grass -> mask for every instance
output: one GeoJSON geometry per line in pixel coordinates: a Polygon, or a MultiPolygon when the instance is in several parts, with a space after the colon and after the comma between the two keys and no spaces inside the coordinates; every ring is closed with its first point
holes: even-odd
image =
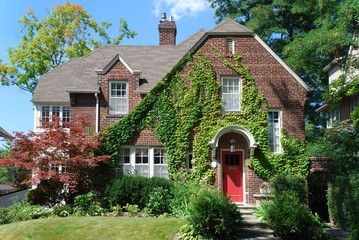
{"type": "Polygon", "coordinates": [[[0,226],[0,239],[4,240],[8,239],[15,240],[36,239],[37,240],[61,240],[65,239],[69,240],[78,239],[104,239],[109,240],[114,239],[118,240],[123,239],[173,239],[174,234],[178,231],[181,226],[187,223],[185,219],[167,218],[146,218],[124,217],[69,217],[67,218],[54,218],[40,219],[13,223],[0,226]]]}

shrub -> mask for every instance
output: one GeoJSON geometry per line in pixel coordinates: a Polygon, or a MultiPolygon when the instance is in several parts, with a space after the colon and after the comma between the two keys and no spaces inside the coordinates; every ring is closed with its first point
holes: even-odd
{"type": "Polygon", "coordinates": [[[279,175],[271,179],[271,190],[273,195],[275,196],[279,196],[280,194],[278,187],[278,182],[281,178],[283,183],[283,187],[280,193],[287,194],[294,196],[298,198],[300,202],[305,203],[307,202],[307,191],[306,184],[304,178],[298,176],[292,175],[279,175]]]}
{"type": "Polygon", "coordinates": [[[325,239],[324,223],[321,222],[320,218],[313,215],[307,205],[301,202],[297,197],[287,192],[276,196],[273,203],[270,202],[266,203],[255,211],[263,220],[267,221],[270,228],[274,230],[274,233],[282,239],[325,239]]]}
{"type": "Polygon", "coordinates": [[[226,239],[235,239],[241,218],[238,208],[234,203],[230,202],[229,197],[223,195],[216,190],[206,188],[202,188],[198,193],[191,196],[189,206],[188,208],[189,214],[188,220],[189,224],[193,226],[193,231],[201,236],[205,238],[226,239]]]}
{"type": "Polygon", "coordinates": [[[9,210],[8,208],[0,207],[0,225],[7,224],[12,222],[12,218],[9,215],[9,210]]]}
{"type": "Polygon", "coordinates": [[[63,184],[59,182],[49,179],[45,179],[47,180],[42,180],[37,186],[35,189],[29,191],[26,195],[26,200],[31,204],[36,205],[40,205],[53,206],[60,203],[60,202],[65,199],[61,198],[60,193],[63,189],[63,184]]]}
{"type": "Polygon", "coordinates": [[[191,196],[196,193],[200,190],[201,186],[200,184],[192,181],[188,181],[184,182],[183,181],[179,181],[174,184],[174,187],[172,191],[173,195],[172,201],[171,201],[170,205],[173,215],[183,218],[188,216],[189,214],[188,210],[188,206],[190,199],[191,196]]]}
{"type": "Polygon", "coordinates": [[[343,175],[337,176],[332,184],[328,190],[328,202],[329,210],[331,218],[337,220],[338,224],[352,232],[350,234],[351,239],[359,239],[359,188],[359,173],[351,173],[353,174],[343,175]]]}
{"type": "Polygon", "coordinates": [[[95,200],[95,195],[93,192],[89,192],[89,193],[81,195],[76,196],[74,200],[74,212],[79,215],[88,215],[93,216],[100,215],[104,213],[104,209],[101,207],[99,202],[95,200]]]}
{"type": "Polygon", "coordinates": [[[108,184],[106,188],[105,194],[110,202],[111,206],[118,205],[123,206],[127,204],[137,204],[141,209],[145,207],[150,199],[149,194],[157,187],[161,187],[170,191],[172,190],[173,184],[170,180],[163,178],[155,177],[151,178],[147,178],[140,176],[119,175],[108,184]]]}
{"type": "Polygon", "coordinates": [[[67,217],[73,214],[73,206],[71,204],[67,204],[65,205],[58,205],[53,207],[52,210],[52,214],[56,216],[63,217],[67,217]]]}
{"type": "MultiPolygon", "coordinates": [[[[36,205],[31,205],[23,201],[20,201],[7,208],[7,217],[5,216],[5,221],[3,222],[6,223],[21,221],[33,219],[49,217],[51,214],[51,209],[45,208],[44,206],[36,205]],[[10,221],[6,220],[6,219],[10,219],[10,221]]],[[[3,210],[1,213],[5,215],[6,210],[3,210]]]]}
{"type": "Polygon", "coordinates": [[[164,189],[163,187],[157,187],[153,189],[153,190],[149,195],[149,200],[147,206],[154,215],[157,216],[164,213],[169,213],[170,211],[170,204],[173,197],[171,193],[168,189],[164,189]]]}

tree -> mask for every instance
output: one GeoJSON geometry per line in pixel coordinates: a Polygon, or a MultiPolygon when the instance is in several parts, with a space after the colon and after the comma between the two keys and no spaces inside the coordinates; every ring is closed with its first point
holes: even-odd
{"type": "Polygon", "coordinates": [[[137,33],[129,30],[127,22],[121,18],[120,21],[119,35],[112,39],[106,31],[112,24],[107,22],[103,22],[99,24],[93,19],[81,5],[67,2],[63,5],[58,5],[54,8],[52,8],[50,13],[46,18],[38,19],[35,14],[35,11],[29,8],[23,18],[18,21],[22,26],[20,32],[22,35],[22,39],[20,43],[16,48],[10,47],[8,50],[10,63],[4,64],[0,58],[0,67],[1,81],[2,85],[15,85],[26,91],[33,93],[35,89],[40,76],[53,69],[71,58],[83,56],[104,44],[118,44],[124,38],[133,38],[137,33]]]}
{"type": "Polygon", "coordinates": [[[84,186],[91,183],[89,177],[94,168],[101,162],[106,162],[111,156],[107,155],[99,156],[94,153],[103,143],[101,142],[102,138],[97,135],[89,135],[86,131],[89,123],[85,121],[84,116],[78,115],[78,124],[66,123],[61,124],[60,118],[54,117],[49,121],[42,121],[43,132],[38,133],[32,132],[25,134],[17,132],[12,141],[12,146],[9,156],[5,156],[0,161],[0,166],[13,166],[33,172],[29,179],[24,180],[23,184],[30,184],[35,185],[41,181],[49,179],[63,184],[63,186],[68,186],[72,192],[76,192],[84,186]]]}

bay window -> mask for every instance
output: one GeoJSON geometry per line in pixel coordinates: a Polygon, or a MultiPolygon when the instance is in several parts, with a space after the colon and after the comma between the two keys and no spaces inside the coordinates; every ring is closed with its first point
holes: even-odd
{"type": "Polygon", "coordinates": [[[59,117],[62,123],[66,122],[70,122],[71,118],[70,113],[70,106],[62,105],[41,105],[37,107],[37,110],[39,113],[37,121],[37,126],[41,126],[42,125],[40,121],[38,120],[40,119],[44,121],[51,121],[51,117],[54,116],[55,116],[59,117]]]}

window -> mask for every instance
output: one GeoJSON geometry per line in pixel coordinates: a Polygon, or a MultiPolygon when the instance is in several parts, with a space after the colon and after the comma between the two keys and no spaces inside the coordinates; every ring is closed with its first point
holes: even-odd
{"type": "Polygon", "coordinates": [[[119,151],[118,163],[122,170],[123,174],[131,175],[133,174],[132,170],[133,170],[130,164],[130,148],[120,148],[119,151]]]}
{"type": "Polygon", "coordinates": [[[281,111],[269,111],[268,114],[268,140],[271,153],[280,153],[281,151],[280,135],[281,131],[281,111]]]}
{"type": "Polygon", "coordinates": [[[336,107],[335,109],[327,113],[327,127],[329,128],[333,128],[336,122],[340,122],[341,121],[340,118],[340,111],[339,107],[336,107]]]}
{"type": "Polygon", "coordinates": [[[229,54],[234,54],[234,38],[226,38],[226,53],[229,54]]]}
{"type": "Polygon", "coordinates": [[[240,111],[240,107],[241,89],[241,82],[239,77],[232,76],[228,76],[226,77],[222,77],[222,97],[224,101],[223,102],[223,110],[226,111],[240,111]]]}
{"type": "MultiPolygon", "coordinates": [[[[40,111],[40,119],[44,121],[48,121],[51,120],[51,116],[55,116],[60,117],[61,121],[64,122],[70,122],[71,118],[70,117],[70,106],[52,105],[42,105],[40,111]]],[[[41,125],[40,121],[37,125],[37,126],[41,126],[41,125]]]]}
{"type": "Polygon", "coordinates": [[[350,99],[350,111],[352,112],[354,111],[356,106],[359,106],[359,94],[355,96],[352,96],[350,99]]]}
{"type": "Polygon", "coordinates": [[[148,149],[146,148],[137,148],[135,154],[135,165],[136,175],[138,175],[148,177],[150,176],[149,169],[149,160],[148,149]]]}
{"type": "Polygon", "coordinates": [[[187,167],[189,170],[193,170],[193,166],[192,162],[193,158],[193,153],[189,153],[187,159],[187,167]]]}
{"type": "Polygon", "coordinates": [[[154,173],[153,175],[155,176],[167,178],[167,169],[166,158],[165,149],[154,149],[154,173]]]}
{"type": "Polygon", "coordinates": [[[128,111],[127,88],[127,84],[126,82],[116,81],[117,82],[114,81],[110,82],[109,97],[109,113],[112,114],[126,114],[128,111]]]}

